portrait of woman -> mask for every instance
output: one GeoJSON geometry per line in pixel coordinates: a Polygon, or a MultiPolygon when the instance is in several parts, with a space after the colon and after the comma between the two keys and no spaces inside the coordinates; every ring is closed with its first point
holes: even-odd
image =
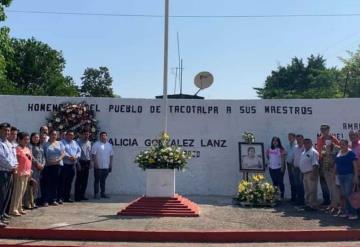
{"type": "Polygon", "coordinates": [[[239,142],[240,164],[240,171],[248,171],[261,172],[265,170],[264,159],[264,150],[263,143],[251,143],[251,144],[239,142]]]}

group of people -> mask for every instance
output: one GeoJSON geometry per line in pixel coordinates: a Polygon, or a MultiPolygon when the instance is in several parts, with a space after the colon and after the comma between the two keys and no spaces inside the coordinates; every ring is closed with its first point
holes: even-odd
{"type": "Polygon", "coordinates": [[[9,224],[9,220],[13,217],[20,216],[26,214],[25,209],[33,209],[39,206],[48,207],[49,205],[56,206],[65,202],[70,203],[77,201],[89,200],[85,196],[88,181],[89,171],[93,166],[94,170],[94,196],[96,199],[105,198],[109,198],[105,191],[106,178],[112,169],[113,161],[113,152],[112,145],[107,141],[107,132],[101,132],[99,136],[99,141],[92,144],[90,140],[91,132],[85,128],[80,133],[76,133],[72,130],[67,130],[61,138],[56,130],[49,131],[47,126],[42,126],[39,133],[32,133],[20,132],[16,127],[12,126],[8,123],[0,123],[0,227],[4,227],[9,224]],[[74,200],[70,198],[74,176],[76,175],[75,183],[74,200]],[[74,140],[76,134],[79,134],[79,138],[74,140]]]}
{"type": "Polygon", "coordinates": [[[330,126],[324,123],[320,128],[321,133],[317,140],[316,146],[314,148],[311,138],[304,138],[303,134],[288,133],[288,144],[284,147],[278,137],[273,137],[271,143],[271,147],[265,152],[268,159],[269,172],[274,186],[277,186],[283,199],[285,190],[284,179],[285,170],[287,169],[290,183],[291,197],[291,202],[302,207],[305,211],[313,211],[317,210],[322,206],[330,213],[335,215],[353,220],[359,219],[357,210],[352,207],[350,200],[350,195],[360,186],[359,182],[360,168],[360,132],[352,131],[349,132],[349,138],[350,142],[346,139],[339,140],[334,136],[330,134],[330,126]],[[318,185],[319,181],[321,186],[323,200],[321,206],[318,200],[318,185]]]}
{"type": "MultiPolygon", "coordinates": [[[[79,134],[70,129],[61,136],[54,130],[49,131],[47,126],[41,126],[39,133],[28,134],[7,123],[0,123],[0,227],[4,227],[9,224],[11,217],[20,216],[26,213],[24,209],[33,209],[39,206],[56,206],[65,202],[72,203],[71,194],[73,181],[76,175],[75,183],[74,200],[78,201],[89,200],[85,196],[90,168],[94,167],[94,199],[109,198],[105,191],[106,178],[112,170],[113,162],[113,151],[112,146],[108,141],[107,132],[101,132],[98,141],[92,144],[90,140],[91,132],[85,128],[79,134]],[[80,135],[78,139],[74,141],[76,135],[80,135]]],[[[270,148],[266,152],[270,176],[274,185],[279,189],[282,199],[285,191],[284,180],[285,171],[287,169],[290,183],[291,200],[295,205],[303,206],[304,210],[310,211],[319,210],[318,193],[318,183],[320,182],[323,198],[322,204],[328,212],[338,216],[354,220],[358,218],[358,211],[351,206],[350,195],[358,187],[360,188],[359,180],[360,170],[360,132],[350,131],[349,136],[350,142],[345,139],[339,140],[330,134],[330,126],[325,124],[320,127],[321,134],[317,139],[316,147],[314,147],[311,138],[304,138],[303,134],[288,133],[288,145],[283,146],[279,137],[272,137],[270,148]]]]}

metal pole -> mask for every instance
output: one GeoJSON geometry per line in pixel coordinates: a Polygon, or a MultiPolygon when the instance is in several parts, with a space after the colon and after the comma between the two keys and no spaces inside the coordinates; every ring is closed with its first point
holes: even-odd
{"type": "Polygon", "coordinates": [[[167,132],[167,128],[168,106],[167,94],[168,74],[168,33],[169,13],[169,0],[165,0],[165,18],[164,23],[165,21],[164,28],[164,60],[163,81],[163,103],[164,119],[163,126],[164,132],[167,132]]]}
{"type": "Polygon", "coordinates": [[[183,68],[183,61],[181,58],[180,67],[180,94],[182,94],[182,82],[183,68]]]}
{"type": "Polygon", "coordinates": [[[181,58],[180,53],[180,49],[179,38],[179,34],[177,31],[177,40],[178,56],[178,61],[179,65],[178,63],[179,69],[179,80],[180,90],[180,94],[182,94],[181,82],[181,78],[182,72],[181,67],[180,56],[181,58]]]}

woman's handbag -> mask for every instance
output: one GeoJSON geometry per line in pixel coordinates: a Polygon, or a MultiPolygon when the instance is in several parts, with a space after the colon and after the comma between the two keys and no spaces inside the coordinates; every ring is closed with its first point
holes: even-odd
{"type": "Polygon", "coordinates": [[[356,185],[352,193],[351,193],[349,197],[349,201],[351,205],[354,209],[359,209],[360,207],[360,190],[358,185],[356,185]]]}

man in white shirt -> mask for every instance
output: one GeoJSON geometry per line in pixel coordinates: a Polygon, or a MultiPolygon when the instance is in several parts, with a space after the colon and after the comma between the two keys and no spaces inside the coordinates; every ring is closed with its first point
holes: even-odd
{"type": "Polygon", "coordinates": [[[300,161],[300,169],[303,175],[303,179],[305,194],[305,201],[306,205],[305,210],[311,211],[316,210],[318,204],[317,197],[318,177],[319,159],[319,155],[317,151],[313,147],[311,139],[304,139],[304,150],[301,154],[300,161]]]}
{"type": "Polygon", "coordinates": [[[106,179],[108,175],[112,170],[113,156],[113,150],[112,146],[108,141],[107,132],[100,132],[100,140],[94,143],[91,151],[93,164],[94,164],[94,179],[95,177],[94,186],[94,197],[99,200],[101,195],[102,198],[110,198],[105,192],[105,187],[106,179]],[[99,184],[100,186],[100,196],[99,193],[99,184]]]}

